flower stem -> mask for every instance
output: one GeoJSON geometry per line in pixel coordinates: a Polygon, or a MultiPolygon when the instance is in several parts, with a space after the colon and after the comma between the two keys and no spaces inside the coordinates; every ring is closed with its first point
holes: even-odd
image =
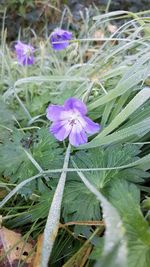
{"type": "Polygon", "coordinates": [[[66,177],[67,171],[66,173],[66,168],[68,168],[68,166],[70,155],[71,145],[69,144],[67,148],[62,172],[56,189],[54,195],[50,208],[46,224],[44,231],[44,236],[42,250],[41,264],[40,267],[47,267],[48,265],[49,258],[56,238],[59,227],[59,223],[61,210],[61,206],[63,195],[65,185],[66,177]]]}

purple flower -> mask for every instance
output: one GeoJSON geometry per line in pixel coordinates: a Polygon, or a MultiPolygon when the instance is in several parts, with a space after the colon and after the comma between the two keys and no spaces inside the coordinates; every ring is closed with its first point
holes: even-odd
{"type": "Polygon", "coordinates": [[[66,31],[62,29],[57,29],[53,32],[52,33],[50,37],[50,41],[53,49],[56,50],[62,50],[66,48],[69,44],[69,40],[73,39],[72,38],[72,33],[68,31],[66,31]]]}
{"type": "Polygon", "coordinates": [[[64,106],[56,105],[49,105],[47,109],[47,118],[53,122],[50,128],[49,129],[52,134],[60,141],[62,141],[69,136],[69,142],[74,146],[78,146],[87,142],[87,134],[93,134],[99,132],[100,128],[100,126],[98,123],[94,123],[91,119],[86,116],[87,110],[86,106],[82,101],[75,98],[70,98],[65,101],[64,106]]]}
{"type": "Polygon", "coordinates": [[[20,41],[19,40],[15,46],[16,53],[18,61],[19,64],[24,65],[32,65],[34,62],[34,57],[33,52],[34,54],[34,48],[30,45],[25,44],[20,41]]]}

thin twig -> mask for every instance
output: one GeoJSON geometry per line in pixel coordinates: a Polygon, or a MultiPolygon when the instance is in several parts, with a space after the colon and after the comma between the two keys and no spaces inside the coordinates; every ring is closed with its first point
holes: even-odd
{"type": "Polygon", "coordinates": [[[89,225],[93,226],[98,225],[104,225],[104,222],[102,221],[71,221],[73,222],[68,222],[64,224],[61,224],[61,226],[64,225],[64,226],[79,225],[89,225]]]}

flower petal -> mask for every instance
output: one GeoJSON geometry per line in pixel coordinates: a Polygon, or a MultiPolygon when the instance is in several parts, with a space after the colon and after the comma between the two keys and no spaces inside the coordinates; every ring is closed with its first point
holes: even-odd
{"type": "Polygon", "coordinates": [[[60,119],[61,115],[61,112],[65,111],[64,110],[63,106],[57,105],[49,105],[46,111],[47,113],[47,115],[46,115],[48,119],[52,121],[56,121],[60,119]]]}
{"type": "Polygon", "coordinates": [[[21,61],[22,59],[22,64],[25,65],[30,65],[34,64],[34,58],[35,57],[31,56],[28,57],[24,56],[25,57],[22,57],[21,61]]]}
{"type": "Polygon", "coordinates": [[[65,109],[74,109],[78,110],[81,114],[85,115],[87,112],[87,108],[85,104],[80,100],[75,98],[69,98],[69,99],[65,101],[64,105],[65,109]]]}
{"type": "MultiPolygon", "coordinates": [[[[69,44],[69,42],[68,41],[62,42],[62,41],[59,43],[52,43],[52,45],[53,49],[59,51],[65,49],[69,44]]],[[[51,42],[55,42],[57,41],[53,41],[51,42]]]]}
{"type": "Polygon", "coordinates": [[[74,125],[73,125],[72,129],[69,135],[69,140],[70,144],[76,147],[82,144],[88,143],[87,142],[87,137],[85,132],[84,129],[79,129],[78,126],[80,125],[76,124],[74,125]]]}
{"type": "Polygon", "coordinates": [[[60,141],[62,141],[68,136],[70,132],[72,127],[70,126],[72,125],[70,125],[65,122],[57,121],[59,122],[54,122],[49,129],[50,131],[55,137],[57,139],[60,141]]]}
{"type": "Polygon", "coordinates": [[[68,40],[72,38],[72,32],[66,31],[68,30],[59,29],[55,29],[51,34],[52,37],[58,36],[63,38],[63,37],[67,39],[68,40]]]}
{"type": "Polygon", "coordinates": [[[72,32],[66,31],[65,30],[64,35],[66,38],[66,39],[71,40],[73,36],[72,37],[72,32]]]}
{"type": "Polygon", "coordinates": [[[84,130],[89,134],[93,134],[99,132],[101,127],[100,126],[99,124],[94,122],[89,118],[85,116],[82,118],[85,120],[86,124],[84,127],[84,130]]]}
{"type": "Polygon", "coordinates": [[[57,29],[53,32],[52,33],[50,37],[50,41],[52,45],[52,48],[56,50],[62,50],[68,46],[69,44],[69,40],[73,39],[72,38],[72,33],[61,29],[57,29]]]}
{"type": "Polygon", "coordinates": [[[22,65],[30,65],[34,64],[34,47],[30,45],[25,44],[20,41],[19,40],[15,46],[16,54],[18,59],[18,63],[22,65]]]}

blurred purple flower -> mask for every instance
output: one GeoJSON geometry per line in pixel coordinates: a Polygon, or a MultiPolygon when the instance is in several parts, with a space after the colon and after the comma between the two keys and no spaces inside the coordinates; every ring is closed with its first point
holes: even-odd
{"type": "Polygon", "coordinates": [[[73,39],[72,38],[72,33],[68,31],[66,31],[62,29],[56,29],[55,31],[51,33],[50,40],[52,47],[55,50],[62,50],[66,48],[69,44],[69,40],[73,39]]]}
{"type": "Polygon", "coordinates": [[[34,54],[33,56],[34,51],[34,47],[30,45],[25,44],[20,41],[19,40],[15,46],[16,53],[18,61],[19,64],[24,65],[30,65],[34,64],[34,54]]]}
{"type": "Polygon", "coordinates": [[[65,101],[64,106],[56,105],[49,105],[47,109],[47,118],[53,122],[50,128],[49,129],[52,134],[60,141],[62,141],[69,136],[69,142],[75,147],[85,143],[87,143],[87,134],[94,134],[100,131],[100,126],[98,123],[94,123],[91,119],[86,116],[87,110],[86,106],[82,101],[75,98],[69,98],[69,99],[65,101]]]}

